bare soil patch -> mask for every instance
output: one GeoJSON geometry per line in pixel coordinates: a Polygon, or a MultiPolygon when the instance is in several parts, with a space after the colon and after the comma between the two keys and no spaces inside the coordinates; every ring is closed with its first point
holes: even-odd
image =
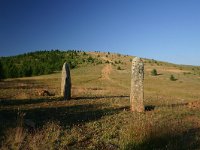
{"type": "Polygon", "coordinates": [[[192,101],[194,102],[189,102],[188,105],[188,107],[193,109],[198,108],[200,108],[200,101],[192,101]]]}
{"type": "Polygon", "coordinates": [[[101,72],[102,72],[101,79],[108,80],[110,80],[109,74],[110,76],[112,69],[112,68],[110,64],[107,65],[103,68],[101,72]]]}

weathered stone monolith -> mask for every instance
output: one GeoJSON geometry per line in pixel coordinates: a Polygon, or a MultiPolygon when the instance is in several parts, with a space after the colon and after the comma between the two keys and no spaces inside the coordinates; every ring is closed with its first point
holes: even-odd
{"type": "Polygon", "coordinates": [[[62,75],[61,79],[62,77],[61,84],[61,96],[65,97],[64,98],[64,100],[68,100],[71,99],[71,83],[70,70],[69,65],[65,63],[63,65],[62,71],[62,75]]]}
{"type": "Polygon", "coordinates": [[[138,112],[143,112],[144,110],[144,106],[143,102],[144,96],[143,86],[144,74],[144,65],[141,59],[137,57],[135,57],[132,61],[132,67],[131,82],[131,86],[130,99],[131,111],[138,112]]]}

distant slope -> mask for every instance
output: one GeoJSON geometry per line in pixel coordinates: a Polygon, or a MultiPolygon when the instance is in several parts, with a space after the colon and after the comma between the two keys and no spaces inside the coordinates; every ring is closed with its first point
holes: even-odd
{"type": "MultiPolygon", "coordinates": [[[[15,56],[5,57],[0,57],[0,79],[10,78],[34,76],[48,74],[52,73],[56,71],[60,71],[64,62],[66,62],[69,64],[71,69],[78,67],[89,65],[96,65],[104,63],[107,64],[112,64],[112,66],[116,66],[116,68],[120,69],[131,68],[131,63],[133,56],[124,55],[116,53],[105,52],[95,51],[91,52],[87,52],[75,50],[62,51],[58,50],[52,50],[50,51],[38,51],[24,54],[15,56]]],[[[178,65],[166,62],[158,61],[157,60],[142,58],[145,64],[146,70],[150,70],[153,68],[161,70],[167,70],[173,72],[178,70],[186,73],[186,74],[190,73],[200,75],[200,67],[194,66],[178,65]]]]}
{"type": "Polygon", "coordinates": [[[73,50],[64,51],[56,50],[52,50],[50,51],[38,51],[24,54],[15,56],[5,57],[0,57],[0,79],[6,78],[23,77],[33,76],[47,74],[53,73],[55,71],[60,71],[64,62],[66,62],[70,65],[71,69],[72,69],[81,65],[88,64],[97,63],[101,63],[99,60],[94,58],[90,55],[85,53],[85,52],[73,50]]]}

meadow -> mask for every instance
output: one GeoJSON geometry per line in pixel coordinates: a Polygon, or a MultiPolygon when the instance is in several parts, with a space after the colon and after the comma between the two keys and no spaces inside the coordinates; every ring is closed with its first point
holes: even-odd
{"type": "Polygon", "coordinates": [[[131,62],[132,56],[110,53],[88,52],[88,54],[97,59],[101,59],[103,63],[97,64],[88,64],[71,70],[72,88],[72,99],[68,101],[63,100],[60,96],[60,92],[61,72],[56,72],[52,74],[30,77],[6,79],[0,81],[0,131],[1,149],[107,149],[111,150],[122,149],[200,149],[200,143],[200,67],[179,65],[148,59],[143,59],[145,66],[144,91],[144,102],[146,111],[142,113],[131,112],[129,108],[130,104],[129,102],[131,71],[131,62]],[[50,92],[51,96],[42,96],[37,93],[42,90],[46,90],[50,92]],[[157,69],[158,75],[152,77],[151,70],[157,69]],[[175,77],[175,81],[170,80],[171,75],[175,77]]]}

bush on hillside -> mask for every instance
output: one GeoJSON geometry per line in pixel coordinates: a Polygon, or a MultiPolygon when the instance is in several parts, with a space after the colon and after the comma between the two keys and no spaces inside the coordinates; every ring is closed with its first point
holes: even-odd
{"type": "Polygon", "coordinates": [[[158,74],[157,75],[157,70],[155,69],[154,68],[151,72],[152,77],[153,76],[157,76],[158,74]]]}
{"type": "Polygon", "coordinates": [[[119,66],[118,65],[117,70],[121,70],[121,67],[119,66]]]}
{"type": "Polygon", "coordinates": [[[170,77],[171,82],[172,81],[176,81],[177,80],[172,74],[170,77]]]}
{"type": "Polygon", "coordinates": [[[106,59],[105,63],[109,63],[108,59],[107,61],[106,59]]]}

